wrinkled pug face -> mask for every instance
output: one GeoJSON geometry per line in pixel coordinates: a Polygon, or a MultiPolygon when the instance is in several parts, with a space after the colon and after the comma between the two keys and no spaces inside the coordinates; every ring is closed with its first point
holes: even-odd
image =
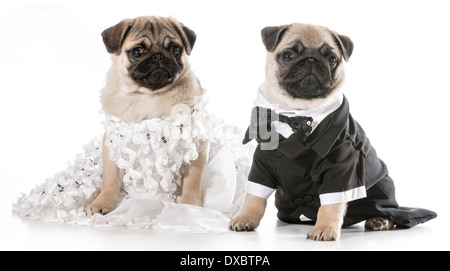
{"type": "Polygon", "coordinates": [[[155,92],[176,81],[178,77],[182,74],[186,61],[186,56],[190,54],[196,39],[196,34],[191,30],[182,24],[170,18],[160,17],[140,17],[133,19],[127,19],[105,30],[102,34],[103,40],[108,52],[119,57],[124,72],[140,87],[155,92]]]}
{"type": "Polygon", "coordinates": [[[281,26],[264,28],[261,33],[264,44],[268,52],[268,74],[266,74],[266,80],[272,80],[271,84],[276,84],[293,98],[297,98],[309,100],[322,98],[326,97],[339,87],[343,80],[344,74],[342,64],[344,60],[348,61],[353,49],[353,43],[348,37],[338,34],[324,27],[304,24],[293,24],[281,26]]]}

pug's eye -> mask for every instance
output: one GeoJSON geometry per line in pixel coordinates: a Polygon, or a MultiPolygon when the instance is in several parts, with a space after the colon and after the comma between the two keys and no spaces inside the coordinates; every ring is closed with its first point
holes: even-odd
{"type": "Polygon", "coordinates": [[[337,65],[337,58],[333,56],[330,56],[328,59],[329,63],[331,68],[335,68],[337,65]]]}
{"type": "Polygon", "coordinates": [[[145,53],[145,49],[143,47],[139,46],[132,48],[129,52],[129,57],[133,60],[138,60],[143,57],[145,53]]]}
{"type": "Polygon", "coordinates": [[[283,52],[282,55],[282,59],[284,62],[288,62],[292,61],[292,60],[294,57],[294,53],[290,51],[285,51],[287,52],[283,52]]]}
{"type": "Polygon", "coordinates": [[[175,45],[174,47],[173,45],[172,52],[175,57],[178,57],[182,52],[182,48],[179,46],[175,45]]]}

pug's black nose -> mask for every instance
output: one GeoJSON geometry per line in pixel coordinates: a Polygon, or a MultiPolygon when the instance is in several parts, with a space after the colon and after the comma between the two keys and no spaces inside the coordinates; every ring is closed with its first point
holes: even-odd
{"type": "Polygon", "coordinates": [[[160,62],[164,59],[164,55],[158,53],[151,56],[152,60],[159,62],[160,62]]]}
{"type": "Polygon", "coordinates": [[[314,63],[318,61],[314,58],[309,58],[305,61],[308,63],[314,63]]]}

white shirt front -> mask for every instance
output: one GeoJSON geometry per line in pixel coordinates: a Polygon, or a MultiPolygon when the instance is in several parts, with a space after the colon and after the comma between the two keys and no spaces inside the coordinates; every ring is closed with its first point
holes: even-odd
{"type": "MultiPolygon", "coordinates": [[[[322,106],[312,110],[285,110],[281,109],[270,103],[265,98],[262,93],[262,85],[257,92],[257,97],[253,104],[253,105],[273,110],[275,113],[289,117],[301,116],[313,118],[312,131],[318,126],[323,119],[331,113],[338,109],[341,105],[343,101],[343,94],[336,95],[335,99],[332,99],[322,106]]],[[[288,124],[276,121],[273,122],[276,132],[280,134],[286,138],[293,134],[293,130],[288,124]]]]}

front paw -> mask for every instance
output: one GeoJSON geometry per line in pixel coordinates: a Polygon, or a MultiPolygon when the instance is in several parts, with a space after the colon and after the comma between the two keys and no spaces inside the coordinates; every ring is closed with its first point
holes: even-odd
{"type": "Polygon", "coordinates": [[[100,213],[103,215],[108,213],[113,210],[115,206],[114,201],[112,201],[108,199],[106,199],[100,195],[93,201],[93,202],[86,207],[84,211],[87,213],[91,212],[91,214],[100,213]]]}
{"type": "Polygon", "coordinates": [[[307,234],[307,239],[310,239],[316,241],[334,241],[339,240],[340,234],[340,228],[336,228],[327,226],[317,226],[319,227],[314,227],[312,231],[307,234]]]}
{"type": "Polygon", "coordinates": [[[231,220],[229,224],[229,229],[233,231],[252,231],[256,229],[259,225],[260,220],[250,217],[252,216],[246,215],[238,215],[238,216],[232,219],[231,220]]]}

